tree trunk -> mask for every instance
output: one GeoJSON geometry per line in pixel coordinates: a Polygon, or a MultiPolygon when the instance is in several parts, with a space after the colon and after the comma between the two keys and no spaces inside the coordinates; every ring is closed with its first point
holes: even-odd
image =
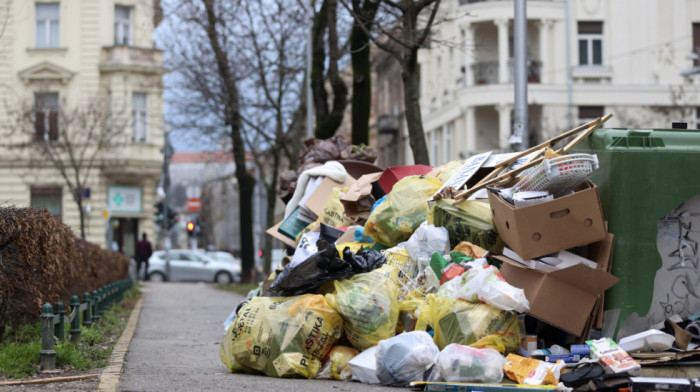
{"type": "Polygon", "coordinates": [[[314,22],[312,30],[312,60],[311,79],[312,95],[316,119],[316,123],[318,123],[329,114],[328,100],[328,95],[324,85],[325,79],[325,59],[326,61],[324,34],[327,28],[327,0],[324,0],[319,11],[314,17],[314,22]]]}
{"type": "Polygon", "coordinates": [[[379,5],[378,1],[365,0],[361,9],[359,4],[360,0],[353,0],[353,9],[356,15],[351,33],[351,53],[353,76],[352,115],[352,145],[369,144],[369,122],[371,107],[371,83],[370,38],[365,31],[370,31],[379,5]]]}
{"type": "Polygon", "coordinates": [[[412,53],[404,58],[402,65],[402,76],[404,87],[404,95],[405,115],[407,123],[410,144],[413,154],[415,164],[430,165],[430,161],[422,121],[421,110],[419,100],[419,92],[420,76],[418,72],[417,61],[417,50],[411,50],[412,53]]]}
{"type": "Polygon", "coordinates": [[[86,238],[85,227],[85,213],[82,206],[82,194],[79,194],[75,199],[79,211],[80,223],[80,231],[81,239],[85,240],[86,238]]]}
{"type": "Polygon", "coordinates": [[[330,113],[327,112],[327,94],[325,90],[323,75],[319,78],[318,74],[319,66],[318,62],[326,60],[317,57],[317,53],[322,54],[323,42],[323,34],[317,35],[314,27],[314,55],[312,73],[312,81],[315,85],[314,89],[314,104],[319,105],[325,105],[327,115],[323,116],[317,107],[315,137],[321,139],[329,139],[341,125],[347,103],[347,88],[338,71],[337,63],[340,57],[338,49],[336,19],[337,15],[337,0],[324,0],[321,10],[317,15],[321,18],[325,17],[328,30],[328,42],[329,52],[328,61],[329,65],[328,76],[333,92],[333,101],[330,113]]]}
{"type": "Polygon", "coordinates": [[[245,148],[241,133],[241,123],[238,87],[236,83],[233,71],[230,66],[228,53],[224,51],[219,41],[219,33],[217,29],[218,16],[216,12],[214,0],[203,0],[205,10],[207,18],[207,22],[204,28],[216,60],[218,75],[221,80],[221,87],[225,97],[224,117],[228,126],[230,126],[236,177],[238,182],[239,196],[240,231],[241,249],[241,274],[243,283],[253,282],[254,278],[253,231],[253,195],[255,180],[247,170],[245,148]]]}

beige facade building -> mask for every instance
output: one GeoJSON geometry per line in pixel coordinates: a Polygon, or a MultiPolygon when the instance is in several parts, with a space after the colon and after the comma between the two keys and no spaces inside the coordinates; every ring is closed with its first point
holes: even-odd
{"type": "Polygon", "coordinates": [[[69,177],[75,177],[75,167],[84,176],[82,194],[84,198],[86,240],[106,247],[115,242],[125,254],[132,255],[135,241],[142,231],[154,238],[154,200],[162,168],[163,124],[163,73],[162,52],[155,48],[153,33],[160,17],[159,0],[4,0],[2,14],[4,28],[0,33],[0,120],[3,136],[0,146],[0,199],[4,205],[33,206],[49,209],[80,236],[80,214],[71,189],[57,168],[36,146],[40,142],[54,149],[69,169],[69,177]],[[18,120],[23,112],[30,126],[18,120]]]}
{"type": "MultiPolygon", "coordinates": [[[[700,1],[689,0],[570,0],[567,41],[567,2],[563,0],[528,0],[527,5],[528,98],[531,145],[605,113],[613,113],[613,119],[606,123],[606,127],[670,128],[672,121],[687,122],[689,127],[697,127],[700,103],[700,74],[692,72],[700,54],[700,1]]],[[[420,51],[422,113],[432,164],[439,164],[488,150],[508,150],[513,116],[513,1],[493,0],[452,0],[441,3],[441,13],[449,18],[435,26],[429,49],[420,51]]]]}

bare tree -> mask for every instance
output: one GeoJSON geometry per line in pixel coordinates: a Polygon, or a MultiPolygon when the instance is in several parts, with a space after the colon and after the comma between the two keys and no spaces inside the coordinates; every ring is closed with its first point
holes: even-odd
{"type": "Polygon", "coordinates": [[[107,101],[106,94],[99,98],[89,99],[71,106],[65,98],[61,102],[47,103],[46,94],[36,94],[34,102],[5,103],[9,120],[2,129],[2,134],[10,141],[8,147],[21,154],[19,159],[29,159],[29,168],[38,170],[48,168],[55,169],[72,195],[78,209],[80,218],[80,235],[82,239],[86,238],[85,228],[86,224],[85,191],[90,184],[90,177],[94,169],[98,168],[101,163],[102,154],[116,147],[120,147],[124,143],[128,120],[122,110],[114,110],[107,101]]]}
{"type": "Polygon", "coordinates": [[[383,18],[375,23],[377,33],[372,35],[370,30],[361,24],[357,25],[368,35],[379,48],[390,54],[401,64],[404,96],[405,114],[409,135],[409,139],[415,163],[420,164],[429,164],[429,156],[425,138],[419,101],[420,75],[417,56],[418,52],[428,41],[430,32],[435,20],[441,0],[377,0],[383,5],[379,12],[383,18]]]}
{"type": "MultiPolygon", "coordinates": [[[[302,14],[286,0],[249,0],[244,3],[245,17],[242,30],[240,55],[250,71],[249,76],[245,81],[243,119],[245,128],[251,131],[244,134],[249,150],[253,153],[257,167],[266,190],[266,227],[272,227],[275,222],[274,212],[277,200],[278,177],[283,164],[296,160],[292,130],[300,128],[299,123],[301,119],[299,108],[304,85],[305,47],[298,42],[304,42],[306,29],[302,14]]],[[[271,263],[272,237],[265,236],[264,255],[265,259],[264,271],[269,274],[271,263]]]]}
{"type": "MultiPolygon", "coordinates": [[[[174,101],[180,110],[179,120],[194,129],[215,134],[225,133],[231,139],[231,143],[239,194],[240,225],[240,238],[243,282],[252,281],[254,268],[253,205],[254,178],[248,170],[246,163],[246,148],[243,136],[243,121],[241,113],[241,95],[239,87],[242,79],[247,76],[238,56],[238,39],[240,35],[240,17],[244,11],[239,1],[225,0],[180,0],[174,4],[169,26],[172,31],[185,39],[167,42],[168,59],[176,74],[174,101]]],[[[179,119],[170,119],[176,123],[179,119]]]]}
{"type": "Polygon", "coordinates": [[[321,139],[326,139],[332,137],[341,124],[347,104],[347,87],[341,77],[338,68],[338,63],[342,53],[338,45],[337,12],[338,0],[323,0],[320,10],[315,13],[312,31],[312,58],[311,81],[316,118],[315,137],[321,139]],[[324,85],[327,77],[332,87],[333,97],[332,108],[328,104],[328,94],[324,85]],[[326,57],[325,50],[326,44],[328,48],[328,57],[326,57]],[[328,71],[326,76],[325,66],[328,61],[328,71]],[[326,43],[326,33],[328,38],[326,43]]]}
{"type": "Polygon", "coordinates": [[[353,25],[350,37],[350,45],[353,76],[352,101],[352,143],[356,145],[369,144],[369,123],[371,108],[371,89],[370,34],[379,5],[379,1],[369,0],[352,0],[353,25]]]}

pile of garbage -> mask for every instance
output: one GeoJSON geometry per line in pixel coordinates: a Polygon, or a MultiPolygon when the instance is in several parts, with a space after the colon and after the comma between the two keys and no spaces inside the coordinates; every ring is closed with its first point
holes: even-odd
{"type": "Polygon", "coordinates": [[[609,271],[614,236],[607,231],[596,187],[588,178],[598,165],[596,155],[570,154],[569,149],[608,119],[609,115],[525,151],[508,154],[485,153],[438,167],[416,165],[374,170],[370,164],[364,174],[346,161],[328,160],[299,173],[283,219],[266,232],[292,249],[280,268],[238,305],[224,324],[225,336],[220,353],[222,361],[233,372],[259,373],[274,377],[320,378],[398,386],[424,386],[426,390],[447,390],[444,383],[457,383],[469,390],[469,384],[501,383],[505,377],[520,385],[550,385],[538,388],[575,388],[590,382],[591,389],[606,390],[606,373],[616,374],[629,387],[642,367],[611,338],[588,339],[601,329],[603,292],[618,281],[609,271]],[[552,150],[555,144],[578,133],[577,137],[563,148],[552,150]],[[552,340],[573,343],[570,351],[561,346],[548,344],[552,340]]]}

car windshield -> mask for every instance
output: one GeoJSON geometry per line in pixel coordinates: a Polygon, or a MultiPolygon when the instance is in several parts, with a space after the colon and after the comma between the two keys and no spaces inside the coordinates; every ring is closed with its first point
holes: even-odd
{"type": "Polygon", "coordinates": [[[229,253],[225,252],[219,252],[221,251],[217,252],[213,252],[209,254],[209,255],[217,260],[227,262],[234,262],[238,261],[229,253]]]}

